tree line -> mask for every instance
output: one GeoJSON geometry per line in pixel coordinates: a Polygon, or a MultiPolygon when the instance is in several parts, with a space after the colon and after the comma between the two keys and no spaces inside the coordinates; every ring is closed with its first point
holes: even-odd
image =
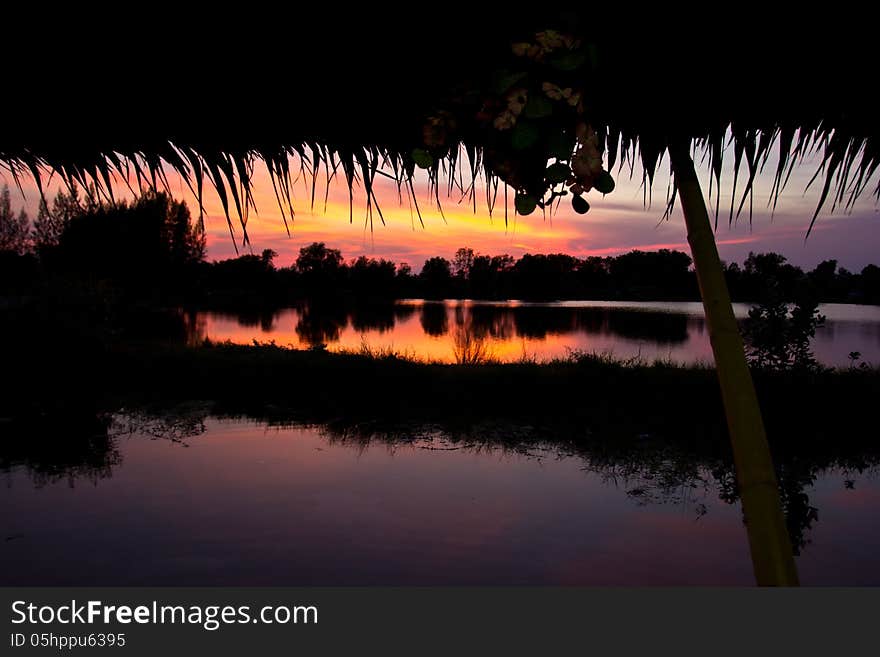
{"type": "MultiPolygon", "coordinates": [[[[93,189],[81,192],[75,187],[57,194],[51,204],[42,199],[33,223],[24,210],[13,211],[8,186],[0,194],[0,264],[6,289],[58,274],[114,284],[115,288],[138,295],[151,294],[178,300],[231,305],[281,304],[303,298],[457,298],[547,300],[586,299],[655,300],[699,300],[699,293],[689,254],[665,248],[655,252],[633,251],[621,255],[577,257],[565,254],[486,255],[461,247],[450,260],[439,256],[427,259],[417,274],[409,264],[362,256],[346,261],[339,250],[318,242],[303,247],[292,263],[279,266],[277,253],[271,250],[208,263],[205,258],[204,228],[192,217],[186,205],[161,192],[145,192],[130,202],[99,198],[93,189]]],[[[754,302],[772,298],[795,301],[806,296],[825,302],[880,303],[880,267],[870,264],[857,273],[838,266],[836,260],[826,260],[808,272],[787,262],[784,256],[774,253],[751,253],[742,264],[727,263],[725,271],[733,300],[754,302]]]]}

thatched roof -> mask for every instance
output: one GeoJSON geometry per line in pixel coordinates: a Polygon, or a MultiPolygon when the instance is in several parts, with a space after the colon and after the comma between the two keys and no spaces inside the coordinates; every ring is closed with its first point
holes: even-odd
{"type": "MultiPolygon", "coordinates": [[[[53,35],[42,47],[62,65],[51,76],[18,60],[10,88],[15,91],[0,138],[0,161],[18,177],[54,171],[66,179],[109,189],[114,172],[161,184],[163,167],[177,169],[200,195],[205,186],[215,186],[231,216],[246,217],[253,163],[264,159],[274,177],[281,206],[287,207],[291,167],[313,173],[320,168],[366,187],[369,204],[372,179],[383,166],[406,188],[414,168],[414,149],[423,148],[425,118],[449,107],[473,105],[497,84],[498,73],[519,66],[510,44],[532,39],[537,31],[551,27],[579,39],[585,62],[564,74],[567,82],[584,89],[584,113],[601,140],[608,168],[638,158],[651,178],[670,140],[688,140],[705,147],[719,186],[722,157],[733,157],[738,172],[736,204],[740,209],[754,177],[770,153],[779,152],[775,192],[784,184],[790,165],[815,147],[823,156],[820,207],[850,203],[864,191],[880,160],[880,135],[872,95],[875,63],[868,44],[758,38],[746,32],[731,40],[716,32],[694,32],[683,38],[661,34],[650,40],[622,32],[617,42],[595,43],[595,21],[589,16],[524,13],[501,17],[488,10],[472,10],[465,16],[443,13],[430,16],[353,14],[331,6],[290,33],[290,24],[238,25],[239,16],[229,20],[227,33],[197,34],[173,21],[108,38],[94,29],[53,35]]],[[[432,178],[463,156],[469,173],[494,177],[498,164],[483,157],[487,138],[473,125],[460,121],[448,144],[437,150],[429,168],[432,178]]],[[[538,159],[541,169],[547,163],[544,151],[527,149],[516,157],[538,159]]]]}

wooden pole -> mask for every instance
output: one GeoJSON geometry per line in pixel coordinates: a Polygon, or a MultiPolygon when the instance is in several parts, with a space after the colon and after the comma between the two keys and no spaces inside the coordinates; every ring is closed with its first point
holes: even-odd
{"type": "Polygon", "coordinates": [[[797,586],[798,578],[790,541],[783,515],[775,473],[758,402],[732,306],[708,213],[690,153],[690,139],[669,146],[671,162],[687,228],[688,237],[704,308],[732,445],[738,484],[757,584],[764,586],[797,586]]]}

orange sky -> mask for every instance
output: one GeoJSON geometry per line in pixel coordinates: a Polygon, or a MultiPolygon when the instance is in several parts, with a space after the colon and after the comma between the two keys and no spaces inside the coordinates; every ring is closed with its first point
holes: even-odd
{"type": "MultiPolygon", "coordinates": [[[[342,182],[332,182],[325,213],[323,180],[319,178],[315,211],[310,210],[311,187],[302,179],[294,187],[297,214],[288,238],[269,178],[262,165],[257,164],[255,194],[258,213],[249,216],[248,231],[254,253],[270,247],[279,253],[278,265],[290,265],[302,246],[318,240],[341,250],[346,258],[366,255],[408,262],[417,272],[426,258],[437,255],[449,257],[462,245],[489,255],[562,252],[578,255],[610,255],[634,249],[653,250],[660,248],[688,250],[682,218],[676,211],[668,221],[661,222],[668,179],[662,164],[653,190],[654,204],[644,208],[640,171],[613,172],[618,184],[614,192],[604,198],[594,191],[587,195],[593,209],[586,215],[576,215],[565,201],[556,215],[545,218],[537,212],[527,217],[514,216],[511,195],[508,226],[504,223],[503,194],[500,190],[493,218],[489,216],[482,190],[478,191],[476,213],[468,200],[459,203],[460,192],[449,196],[441,189],[444,219],[430,196],[426,179],[418,179],[416,187],[424,228],[404,197],[401,205],[394,182],[378,176],[376,186],[386,223],[383,227],[375,213],[373,229],[366,225],[362,190],[355,191],[353,222],[349,222],[348,191],[342,182]]],[[[778,251],[795,263],[810,268],[822,259],[837,258],[842,265],[857,271],[870,262],[880,262],[880,216],[871,197],[862,198],[851,215],[823,212],[808,242],[803,239],[819,192],[814,188],[804,194],[804,186],[815,171],[815,161],[797,167],[772,221],[766,207],[774,164],[771,160],[757,181],[752,227],[745,213],[732,228],[723,209],[717,239],[722,259],[742,261],[749,251],[778,251]]],[[[215,260],[233,256],[235,252],[218,196],[210,189],[206,194],[208,257],[215,260]]],[[[188,202],[195,215],[198,207],[187,186],[171,175],[172,193],[188,202]]],[[[34,214],[38,197],[32,186],[26,186],[25,206],[34,214]]],[[[722,208],[729,205],[731,176],[729,171],[722,183],[722,208]]],[[[702,174],[708,190],[707,171],[702,174]]],[[[240,245],[242,231],[236,233],[240,245]]]]}
{"type": "MultiPolygon", "coordinates": [[[[405,196],[401,206],[393,181],[377,178],[378,195],[386,223],[383,227],[375,213],[372,231],[365,221],[364,195],[355,193],[353,221],[349,222],[348,190],[341,184],[332,183],[326,213],[323,206],[324,180],[319,180],[315,212],[309,210],[311,191],[302,180],[297,187],[297,214],[290,239],[286,235],[268,175],[258,166],[256,200],[260,215],[249,218],[248,229],[254,251],[271,248],[279,252],[282,265],[293,261],[300,247],[319,240],[341,250],[346,258],[364,254],[410,263],[417,272],[426,258],[439,254],[449,258],[462,245],[489,255],[561,252],[579,256],[612,255],[633,249],[654,250],[661,248],[688,250],[682,216],[677,212],[667,221],[660,221],[664,208],[667,181],[661,170],[653,191],[654,204],[646,209],[639,170],[630,180],[629,172],[615,173],[618,188],[605,198],[594,191],[587,196],[592,207],[588,215],[576,215],[564,201],[556,215],[545,218],[538,212],[525,218],[514,214],[511,193],[507,226],[504,221],[503,194],[499,192],[496,208],[490,218],[482,189],[478,191],[476,213],[469,200],[461,201],[459,191],[449,197],[441,189],[442,217],[429,193],[426,179],[415,185],[425,226],[421,227],[405,196]]],[[[742,261],[750,250],[776,250],[794,262],[810,268],[823,259],[836,258],[845,266],[858,270],[870,262],[880,262],[880,219],[872,198],[861,199],[852,215],[824,212],[806,244],[804,236],[817,199],[816,188],[804,194],[804,187],[815,170],[811,162],[797,167],[772,220],[766,206],[772,179],[772,161],[767,174],[758,179],[752,227],[745,213],[734,227],[728,228],[725,213],[716,237],[724,259],[742,261]]],[[[212,194],[206,206],[210,216],[221,218],[209,222],[209,256],[215,258],[230,257],[234,252],[219,202],[212,194]]],[[[722,208],[729,204],[730,189],[723,189],[722,208]]]]}

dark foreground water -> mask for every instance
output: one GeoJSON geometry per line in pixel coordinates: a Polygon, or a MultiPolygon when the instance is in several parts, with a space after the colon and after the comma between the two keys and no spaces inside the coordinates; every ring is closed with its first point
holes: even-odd
{"type": "MultiPolygon", "coordinates": [[[[407,300],[387,305],[351,306],[306,304],[299,307],[258,314],[195,313],[191,321],[193,337],[247,344],[270,341],[302,349],[324,344],[329,350],[391,350],[423,361],[466,362],[488,358],[509,362],[525,358],[539,361],[566,357],[573,351],[606,354],[616,359],[669,360],[679,363],[711,363],[712,355],[702,305],[698,302],[637,302],[575,301],[546,303],[407,300]]],[[[848,304],[822,304],[819,311],[827,318],[824,326],[818,329],[812,344],[817,359],[827,366],[850,366],[849,353],[860,352],[862,362],[880,366],[880,307],[848,304]]],[[[739,319],[747,317],[749,305],[733,304],[739,319]]]]}
{"type": "MultiPolygon", "coordinates": [[[[37,457],[8,462],[0,476],[0,585],[109,585],[560,584],[565,585],[752,584],[751,567],[738,502],[728,503],[729,479],[714,466],[652,446],[631,456],[576,454],[547,443],[502,447],[479,441],[455,441],[429,432],[382,439],[349,436],[309,427],[271,428],[262,423],[201,417],[169,424],[118,417],[109,428],[109,438],[63,464],[42,463],[37,457]]],[[[797,517],[798,567],[805,584],[880,584],[880,483],[874,470],[812,469],[805,465],[788,494],[797,517]]]]}

